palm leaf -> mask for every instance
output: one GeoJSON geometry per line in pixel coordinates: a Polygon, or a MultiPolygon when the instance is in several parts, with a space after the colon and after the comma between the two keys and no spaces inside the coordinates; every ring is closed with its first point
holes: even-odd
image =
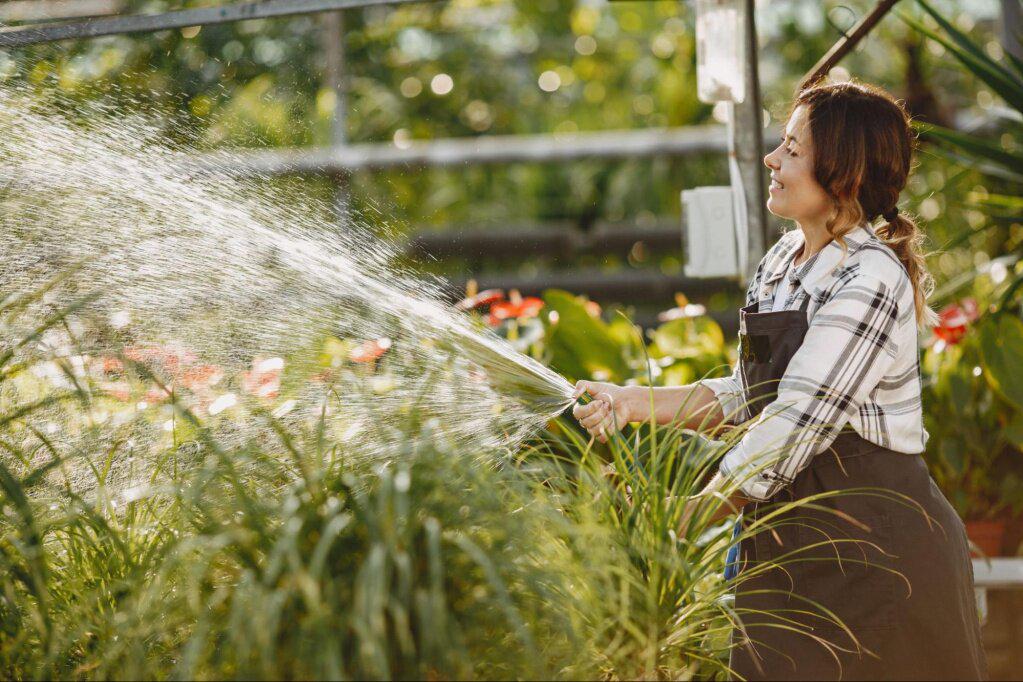
{"type": "Polygon", "coordinates": [[[920,33],[942,45],[972,73],[983,81],[1008,103],[1019,111],[1023,111],[1023,84],[1020,77],[991,59],[972,43],[968,37],[942,18],[921,0],[917,0],[954,39],[950,39],[928,28],[914,18],[902,12],[897,13],[902,20],[920,33]],[[961,47],[965,43],[969,43],[970,48],[961,47]]]}
{"type": "Polygon", "coordinates": [[[1002,166],[1017,174],[1023,174],[1023,155],[1010,152],[1000,146],[985,139],[932,124],[915,122],[914,127],[919,131],[921,136],[927,139],[953,145],[965,151],[969,152],[972,156],[986,159],[1002,166]]]}

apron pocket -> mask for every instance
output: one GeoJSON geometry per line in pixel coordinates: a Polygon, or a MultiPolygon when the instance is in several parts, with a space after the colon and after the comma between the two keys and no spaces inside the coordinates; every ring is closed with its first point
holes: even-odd
{"type": "Polygon", "coordinates": [[[809,600],[803,608],[811,613],[799,619],[811,625],[817,634],[842,632],[842,627],[831,619],[836,617],[858,637],[860,632],[871,630],[884,630],[893,628],[895,586],[902,578],[887,569],[896,569],[896,557],[883,554],[874,544],[892,554],[893,526],[889,515],[852,515],[868,527],[867,531],[835,515],[806,510],[796,532],[800,549],[791,565],[798,593],[809,600]],[[835,615],[830,616],[821,611],[816,604],[828,609],[835,615]]]}

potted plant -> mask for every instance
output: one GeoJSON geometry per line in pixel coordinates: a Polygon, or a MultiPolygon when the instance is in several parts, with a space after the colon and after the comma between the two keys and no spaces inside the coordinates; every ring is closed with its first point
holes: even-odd
{"type": "Polygon", "coordinates": [[[976,301],[969,298],[947,305],[940,313],[940,321],[923,355],[923,392],[925,426],[931,436],[926,455],[934,479],[964,520],[969,538],[984,555],[994,556],[1002,554],[1007,521],[1023,509],[1023,478],[1018,474],[1023,448],[1023,409],[1015,401],[1015,393],[1022,388],[1008,380],[1023,357],[1023,320],[1004,311],[980,315],[976,301]]]}

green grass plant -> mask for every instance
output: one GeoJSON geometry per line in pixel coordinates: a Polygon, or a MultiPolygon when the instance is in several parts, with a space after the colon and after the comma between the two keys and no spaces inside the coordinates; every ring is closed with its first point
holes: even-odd
{"type": "MultiPolygon", "coordinates": [[[[105,400],[75,366],[76,350],[51,358],[32,343],[53,329],[72,330],[70,310],[51,311],[35,326],[14,323],[42,299],[25,297],[0,305],[0,318],[9,329],[27,329],[0,363],[0,644],[0,676],[9,679],[442,679],[635,679],[725,678],[731,630],[740,623],[732,592],[745,578],[726,584],[721,575],[732,524],[711,521],[712,505],[703,504],[685,525],[686,507],[740,431],[637,426],[600,448],[563,417],[546,434],[520,450],[471,450],[432,419],[379,419],[357,440],[345,436],[344,397],[331,394],[314,420],[281,418],[255,401],[247,406],[250,423],[223,439],[214,419],[200,419],[178,395],[170,395],[171,429],[155,438],[150,416],[117,425],[92,418],[105,400]],[[30,380],[34,364],[54,361],[66,379],[59,385],[30,380]],[[366,436],[391,444],[387,455],[362,456],[366,436]]],[[[132,372],[156,384],[161,378],[125,358],[132,372]]],[[[770,515],[745,533],[771,532],[770,515]]]]}

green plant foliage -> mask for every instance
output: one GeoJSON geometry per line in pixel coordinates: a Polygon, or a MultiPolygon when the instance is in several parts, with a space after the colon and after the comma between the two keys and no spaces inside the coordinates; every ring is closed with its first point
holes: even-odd
{"type": "Polygon", "coordinates": [[[1023,374],[1023,320],[1007,313],[987,316],[978,327],[983,365],[986,377],[992,386],[1004,398],[1013,404],[1016,410],[1023,414],[1023,385],[1019,382],[1023,374]]]}
{"type": "Polygon", "coordinates": [[[545,344],[550,354],[549,361],[552,367],[571,379],[576,379],[604,375],[608,380],[622,382],[631,374],[622,347],[613,335],[607,324],[587,311],[583,300],[567,292],[556,290],[547,290],[543,297],[548,311],[557,313],[557,321],[552,323],[548,314],[545,324],[546,339],[545,344]]]}

